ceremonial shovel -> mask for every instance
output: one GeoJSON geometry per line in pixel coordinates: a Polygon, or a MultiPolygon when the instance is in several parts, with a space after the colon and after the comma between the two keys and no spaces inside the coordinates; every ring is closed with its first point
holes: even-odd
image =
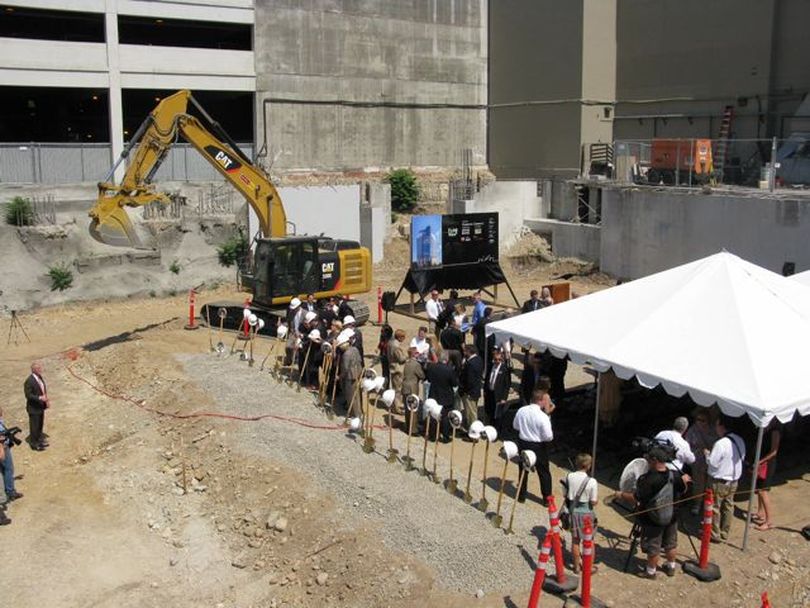
{"type": "Polygon", "coordinates": [[[396,397],[396,391],[392,389],[388,389],[383,393],[382,398],[383,402],[388,408],[388,427],[389,447],[388,451],[387,462],[392,463],[398,462],[398,450],[393,447],[393,408],[396,397]]]}
{"type": "Polygon", "coordinates": [[[523,486],[523,482],[528,472],[532,470],[536,463],[536,454],[530,450],[524,450],[520,452],[521,460],[521,466],[515,498],[512,507],[510,516],[509,525],[505,533],[508,534],[513,534],[513,523],[520,490],[523,486]]]}
{"type": "Polygon", "coordinates": [[[470,492],[471,479],[472,475],[475,449],[479,440],[484,427],[483,423],[476,420],[471,424],[468,432],[468,436],[473,442],[471,450],[465,494],[463,498],[466,503],[470,504],[472,501],[472,496],[470,492]]]}
{"type": "Polygon", "coordinates": [[[304,357],[303,364],[299,372],[298,383],[296,389],[297,393],[301,391],[303,380],[306,373],[308,361],[312,346],[312,341],[310,340],[308,344],[307,350],[304,357]]]}
{"type": "Polygon", "coordinates": [[[413,459],[410,455],[411,442],[415,418],[418,416],[418,411],[420,403],[419,397],[415,395],[409,395],[405,401],[405,406],[410,413],[408,429],[408,436],[406,444],[406,455],[403,459],[403,463],[406,471],[410,471],[414,469],[413,463],[413,459]]]}
{"type": "Polygon", "coordinates": [[[426,459],[429,436],[431,414],[431,410],[439,404],[433,399],[427,399],[423,405],[423,409],[425,421],[425,429],[422,464],[422,475],[425,476],[429,475],[426,466],[426,459]]]}
{"type": "Polygon", "coordinates": [[[488,455],[490,444],[497,439],[497,430],[491,426],[486,426],[484,429],[483,434],[486,440],[482,480],[482,496],[477,506],[478,510],[486,513],[488,506],[488,502],[486,498],[488,459],[488,455]]]}
{"type": "Polygon", "coordinates": [[[223,342],[224,322],[227,316],[227,310],[223,307],[218,308],[218,315],[220,320],[219,331],[219,339],[215,347],[215,351],[220,355],[225,352],[225,346],[223,342]]]}
{"type": "Polygon", "coordinates": [[[215,352],[215,349],[213,343],[212,330],[210,322],[210,315],[208,306],[206,306],[206,323],[208,328],[209,350],[211,352],[215,352]]]}
{"type": "Polygon", "coordinates": [[[438,406],[431,411],[431,414],[435,421],[436,425],[434,440],[433,457],[432,478],[434,483],[439,483],[439,480],[437,476],[437,454],[440,431],[441,406],[438,406]]]}
{"type": "Polygon", "coordinates": [[[517,446],[514,442],[508,441],[504,441],[501,454],[504,458],[504,463],[501,477],[496,509],[496,512],[491,521],[493,526],[497,528],[501,526],[503,518],[500,514],[505,486],[505,482],[508,465],[511,459],[518,455],[518,450],[517,446]]]}
{"type": "Polygon", "coordinates": [[[457,429],[461,426],[462,416],[458,410],[452,410],[448,416],[452,431],[451,432],[450,458],[448,482],[446,486],[447,491],[452,494],[455,494],[457,487],[457,482],[454,478],[454,472],[453,468],[454,458],[454,445],[457,429]]]}

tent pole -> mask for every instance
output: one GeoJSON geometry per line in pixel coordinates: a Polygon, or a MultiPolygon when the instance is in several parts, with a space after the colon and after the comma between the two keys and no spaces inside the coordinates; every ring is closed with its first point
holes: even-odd
{"type": "Polygon", "coordinates": [[[595,409],[594,420],[593,440],[591,457],[592,457],[591,473],[595,478],[596,468],[596,456],[598,432],[599,412],[599,408],[601,397],[601,372],[598,372],[596,380],[597,384],[595,409]]]}
{"type": "Polygon", "coordinates": [[[761,451],[765,427],[760,425],[757,440],[753,469],[752,473],[751,486],[748,502],[748,509],[742,547],[742,551],[746,551],[750,526],[752,517],[753,499],[756,491],[757,481],[758,465],[761,455],[761,451]]]}

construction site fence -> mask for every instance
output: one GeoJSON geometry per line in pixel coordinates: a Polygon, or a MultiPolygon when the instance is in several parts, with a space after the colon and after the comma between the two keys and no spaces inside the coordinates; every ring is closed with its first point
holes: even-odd
{"type": "MultiPolygon", "coordinates": [[[[39,184],[54,185],[101,181],[107,176],[113,164],[112,147],[107,143],[0,143],[0,183],[19,184],[39,184]]],[[[178,143],[171,147],[153,180],[158,181],[213,181],[223,179],[201,155],[188,144],[178,143]]],[[[250,144],[238,144],[248,158],[252,157],[254,147],[250,144]]]]}
{"type": "Polygon", "coordinates": [[[800,133],[787,138],[751,139],[664,138],[652,139],[623,139],[607,144],[603,143],[583,144],[582,175],[602,175],[608,179],[622,183],[656,184],[700,187],[708,183],[760,187],[772,184],[777,187],[810,187],[810,133],[800,133]],[[700,164],[699,149],[704,142],[710,142],[712,162],[708,171],[700,164]]]}

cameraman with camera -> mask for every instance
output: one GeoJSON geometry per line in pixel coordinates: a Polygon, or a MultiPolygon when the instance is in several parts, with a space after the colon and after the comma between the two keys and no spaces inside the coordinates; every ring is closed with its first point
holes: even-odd
{"type": "Polygon", "coordinates": [[[685,493],[690,477],[667,465],[676,458],[676,449],[672,444],[653,441],[646,450],[645,457],[649,466],[649,471],[639,477],[636,485],[635,498],[639,512],[637,520],[641,527],[641,546],[647,557],[646,567],[638,573],[641,578],[656,579],[661,549],[665,551],[666,563],[660,568],[669,578],[675,575],[676,565],[675,561],[677,545],[677,520],[674,502],[685,493]]]}
{"type": "Polygon", "coordinates": [[[8,501],[16,500],[23,497],[23,494],[16,491],[15,486],[15,479],[12,449],[15,445],[19,445],[22,441],[15,436],[20,432],[19,427],[7,428],[3,419],[3,411],[0,407],[0,444],[2,444],[3,452],[0,459],[0,468],[3,474],[3,486],[8,501]]]}

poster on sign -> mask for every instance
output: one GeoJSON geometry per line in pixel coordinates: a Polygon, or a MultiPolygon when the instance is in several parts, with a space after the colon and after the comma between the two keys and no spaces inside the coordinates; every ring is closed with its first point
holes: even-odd
{"type": "Polygon", "coordinates": [[[493,262],[498,261],[498,213],[476,213],[471,214],[437,215],[413,216],[411,223],[411,269],[416,270],[433,269],[441,267],[493,262]]]}

